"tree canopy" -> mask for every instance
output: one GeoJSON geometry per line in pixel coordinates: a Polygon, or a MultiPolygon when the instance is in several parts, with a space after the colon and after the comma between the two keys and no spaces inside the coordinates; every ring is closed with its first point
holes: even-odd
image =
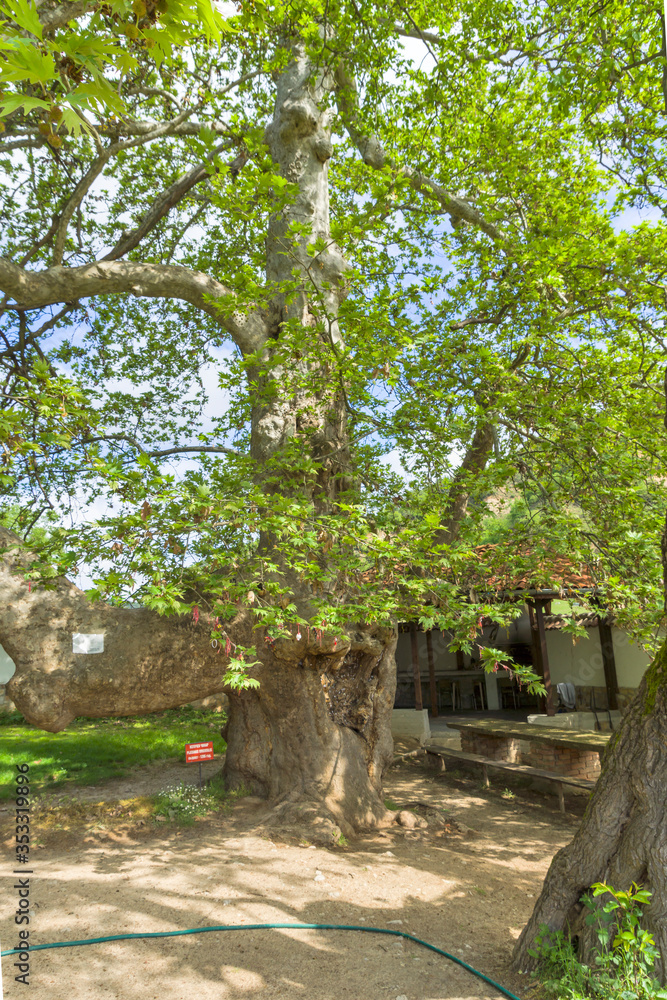
{"type": "Polygon", "coordinates": [[[246,606],[271,636],[304,628],[336,632],[354,623],[417,617],[471,642],[481,615],[507,622],[514,609],[485,593],[478,549],[494,498],[508,490],[525,499],[524,514],[497,534],[494,559],[546,583],[550,554],[588,565],[616,613],[647,641],[662,618],[659,537],[665,509],[663,411],[665,272],[665,58],[661,20],[651,5],[500,2],[443,4],[252,3],[222,14],[203,1],[57,3],[4,0],[0,47],[2,195],[0,361],[5,372],[0,414],[4,503],[21,505],[16,525],[28,528],[48,510],[61,522],[31,570],[35,576],[93,566],[93,598],[142,601],[162,613],[204,608],[219,622],[246,606]]]}

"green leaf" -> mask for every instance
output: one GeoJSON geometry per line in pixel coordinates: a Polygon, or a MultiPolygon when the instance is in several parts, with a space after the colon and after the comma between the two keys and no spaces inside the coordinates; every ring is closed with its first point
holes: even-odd
{"type": "Polygon", "coordinates": [[[0,79],[11,82],[24,81],[34,84],[48,84],[56,75],[56,71],[53,56],[50,52],[42,52],[27,41],[13,44],[11,49],[5,47],[5,58],[0,63],[0,79]]]}
{"type": "Polygon", "coordinates": [[[26,113],[36,109],[43,109],[48,110],[50,107],[50,103],[39,98],[35,98],[20,94],[3,94],[0,98],[0,114],[4,115],[13,113],[19,109],[23,108],[26,113]]]}
{"type": "Polygon", "coordinates": [[[39,18],[36,6],[28,0],[4,0],[0,5],[0,15],[17,23],[20,27],[41,39],[43,31],[39,18]]]}

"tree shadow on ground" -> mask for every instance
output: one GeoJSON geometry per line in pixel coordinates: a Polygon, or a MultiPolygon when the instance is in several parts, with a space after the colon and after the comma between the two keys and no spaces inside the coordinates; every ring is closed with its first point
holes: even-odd
{"type": "MultiPolygon", "coordinates": [[[[32,939],[33,943],[224,924],[291,922],[351,924],[403,930],[458,956],[522,997],[527,983],[507,971],[511,948],[530,912],[552,853],[572,836],[576,819],[555,814],[545,806],[470,795],[419,768],[389,776],[387,792],[398,804],[419,800],[439,805],[463,825],[461,832],[407,832],[398,829],[356,841],[345,850],[299,845],[299,837],[267,834],[265,806],[241,799],[231,812],[186,829],[160,828],[117,839],[69,833],[34,854],[32,939]]],[[[34,995],[52,1000],[90,1000],[94,997],[233,1000],[249,997],[314,1000],[487,1000],[501,995],[449,961],[412,943],[381,935],[344,931],[249,930],[169,938],[133,940],[33,953],[34,995]]],[[[7,948],[13,933],[6,918],[2,941],[7,948]]],[[[4,887],[9,898],[2,912],[11,913],[11,889],[4,887]]]]}

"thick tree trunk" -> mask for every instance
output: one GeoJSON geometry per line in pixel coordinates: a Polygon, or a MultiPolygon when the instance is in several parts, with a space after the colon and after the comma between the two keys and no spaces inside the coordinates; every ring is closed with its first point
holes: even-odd
{"type": "MultiPolygon", "coordinates": [[[[343,639],[309,637],[280,639],[273,644],[260,643],[248,611],[224,627],[236,643],[258,646],[259,665],[251,670],[261,687],[240,692],[229,690],[230,708],[225,774],[231,786],[245,784],[277,805],[276,820],[316,825],[324,837],[377,826],[389,817],[382,800],[382,773],[393,757],[390,723],[395,691],[395,630],[364,628],[343,639]]],[[[0,527],[0,546],[7,547],[0,561],[0,643],[17,665],[7,692],[28,721],[52,733],[62,730],[76,717],[143,714],[178,706],[221,690],[227,661],[224,653],[211,647],[210,623],[190,616],[162,617],[147,609],[127,610],[88,602],[83,592],[63,578],[49,591],[40,584],[29,589],[23,570],[29,559],[16,537],[0,527]],[[104,635],[103,653],[74,654],[71,636],[78,632],[104,635]]]]}
{"type": "Polygon", "coordinates": [[[646,925],[653,934],[661,954],[663,974],[667,967],[667,651],[666,644],[659,652],[646,674],[617,734],[613,736],[603,758],[602,771],[580,826],[572,842],[555,856],[533,913],[515,948],[514,963],[517,969],[525,970],[535,966],[535,961],[528,953],[541,926],[546,925],[551,931],[564,930],[578,939],[580,957],[586,962],[594,945],[593,930],[584,926],[581,899],[595,881],[605,882],[616,889],[627,890],[633,881],[652,891],[652,901],[645,914],[646,925]]]}
{"type": "MultiPolygon", "coordinates": [[[[211,645],[210,629],[201,619],[197,625],[191,616],[163,617],[148,609],[125,609],[88,601],[84,593],[64,577],[55,581],[52,589],[26,582],[23,570],[30,559],[15,535],[0,526],[0,549],[6,549],[0,560],[0,643],[16,665],[16,672],[8,684],[8,694],[29,722],[52,733],[62,730],[77,716],[97,717],[148,713],[181,705],[220,691],[227,661],[211,645]],[[73,653],[73,633],[104,635],[104,651],[96,654],[73,653]]],[[[234,634],[249,630],[244,615],[229,626],[234,634]]]]}
{"type": "MultiPolygon", "coordinates": [[[[295,39],[285,41],[290,57],[276,84],[275,111],[265,137],[278,172],[295,187],[295,198],[270,220],[267,242],[267,280],[277,290],[268,312],[266,336],[249,376],[253,394],[251,449],[258,484],[267,492],[298,497],[310,510],[336,516],[336,501],[349,483],[349,444],[345,398],[338,377],[332,377],[342,342],[337,320],[346,264],[331,236],[329,220],[328,161],[331,155],[330,117],[325,98],[332,81],[309,61],[304,44],[295,39]]],[[[395,630],[369,627],[315,643],[306,636],[265,644],[248,609],[225,627],[233,642],[257,648],[259,689],[231,692],[225,771],[230,784],[246,783],[276,804],[278,819],[318,822],[329,835],[377,825],[389,817],[382,800],[382,772],[392,757],[390,722],[395,683],[395,630]]],[[[39,587],[30,593],[20,574],[12,574],[7,556],[0,577],[0,641],[18,666],[9,694],[30,721],[53,732],[63,728],[77,715],[136,714],[182,704],[220,690],[226,659],[212,648],[206,622],[90,604],[71,583],[60,579],[52,592],[39,587]],[[106,638],[104,654],[77,655],[72,652],[72,632],[103,632],[106,638]]],[[[259,544],[271,557],[303,621],[313,618],[313,594],[308,583],[293,574],[284,555],[267,530],[259,544]]]]}
{"type": "Polygon", "coordinates": [[[382,800],[382,774],[394,756],[390,727],[395,688],[395,631],[386,629],[364,629],[334,647],[333,641],[279,640],[264,652],[259,689],[230,694],[230,721],[225,774],[230,785],[245,784],[277,804],[276,819],[280,822],[309,822],[329,837],[336,824],[344,834],[382,824],[388,815],[382,800]]]}
{"type": "Polygon", "coordinates": [[[348,483],[349,446],[345,400],[338,379],[331,376],[342,340],[338,324],[339,305],[345,294],[343,279],[347,266],[341,251],[331,237],[329,207],[328,163],[332,150],[329,112],[326,108],[327,77],[309,60],[303,43],[299,39],[284,42],[291,58],[277,82],[274,114],[265,136],[277,173],[297,188],[295,198],[270,220],[267,241],[267,283],[294,289],[288,297],[279,290],[269,310],[271,335],[265,347],[264,362],[271,361],[263,373],[250,373],[258,389],[252,416],[251,453],[256,462],[260,482],[267,464],[279,460],[284,449],[298,437],[304,459],[307,455],[318,468],[314,481],[301,470],[289,470],[295,461],[293,450],[284,471],[284,482],[277,489],[310,497],[319,509],[326,509],[348,483]],[[278,364],[271,354],[283,354],[278,364]],[[311,252],[314,244],[319,241],[318,253],[311,252]]]}

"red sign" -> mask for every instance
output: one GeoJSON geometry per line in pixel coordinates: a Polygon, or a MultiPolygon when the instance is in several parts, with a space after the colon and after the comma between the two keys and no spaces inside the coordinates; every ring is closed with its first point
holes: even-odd
{"type": "Polygon", "coordinates": [[[205,742],[201,743],[185,744],[185,757],[186,763],[214,759],[213,742],[205,742]]]}

